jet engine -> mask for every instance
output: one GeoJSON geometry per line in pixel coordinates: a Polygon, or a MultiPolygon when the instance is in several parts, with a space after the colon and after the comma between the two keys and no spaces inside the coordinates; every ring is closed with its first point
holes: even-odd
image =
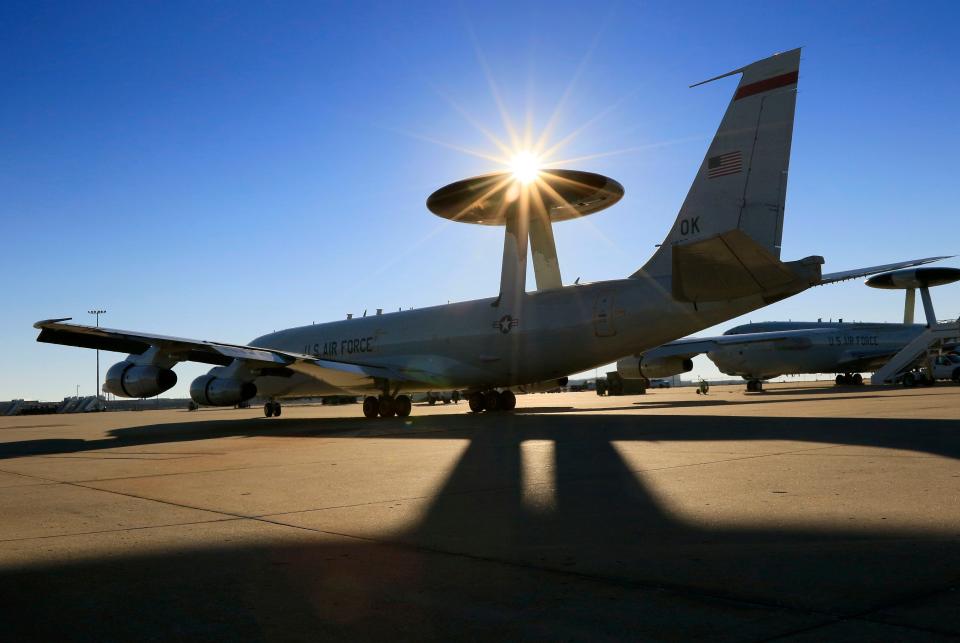
{"type": "Polygon", "coordinates": [[[120,397],[137,398],[153,397],[172,388],[177,382],[177,375],[173,370],[151,365],[138,365],[126,360],[113,365],[107,372],[104,390],[120,397]]]}
{"type": "Polygon", "coordinates": [[[255,397],[258,389],[254,383],[231,378],[224,378],[208,374],[196,378],[190,385],[190,396],[198,405],[213,406],[232,406],[255,397]]]}
{"type": "Polygon", "coordinates": [[[620,376],[626,379],[655,378],[663,378],[691,371],[693,367],[692,358],[680,356],[672,356],[652,359],[643,356],[639,358],[635,357],[623,358],[617,362],[617,369],[620,376]]]}
{"type": "Polygon", "coordinates": [[[568,377],[548,380],[512,387],[511,390],[521,393],[533,393],[548,392],[552,390],[566,386],[568,382],[568,377]]]}

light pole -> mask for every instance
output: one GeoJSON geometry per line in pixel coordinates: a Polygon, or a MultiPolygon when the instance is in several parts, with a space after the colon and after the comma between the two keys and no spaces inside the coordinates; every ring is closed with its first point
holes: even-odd
{"type": "MultiPolygon", "coordinates": [[[[100,387],[99,376],[99,349],[96,352],[96,374],[95,397],[97,400],[97,407],[99,410],[99,391],[100,387]]],[[[96,320],[96,327],[99,327],[99,316],[106,313],[106,310],[98,309],[89,310],[88,313],[95,316],[96,320]]]]}

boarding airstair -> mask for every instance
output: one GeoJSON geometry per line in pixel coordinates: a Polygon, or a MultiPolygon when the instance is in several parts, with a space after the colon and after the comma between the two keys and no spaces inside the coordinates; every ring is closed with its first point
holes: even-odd
{"type": "Polygon", "coordinates": [[[871,379],[871,384],[882,384],[893,383],[900,374],[909,369],[922,360],[926,366],[927,359],[921,359],[936,353],[938,348],[946,341],[960,337],[960,322],[954,320],[947,322],[941,322],[929,327],[921,334],[890,359],[883,367],[874,373],[871,379]]]}
{"type": "MultiPolygon", "coordinates": [[[[912,369],[918,362],[922,362],[922,366],[929,368],[930,358],[937,353],[945,341],[960,339],[960,320],[955,320],[940,322],[936,320],[928,287],[924,284],[920,289],[927,325],[926,330],[908,344],[891,358],[886,364],[873,374],[870,384],[877,385],[895,383],[898,377],[905,371],[912,369]]],[[[908,302],[912,305],[912,298],[908,292],[908,302]]]]}
{"type": "Polygon", "coordinates": [[[20,410],[24,403],[24,399],[16,399],[10,401],[5,407],[0,414],[10,416],[18,414],[20,410]]]}

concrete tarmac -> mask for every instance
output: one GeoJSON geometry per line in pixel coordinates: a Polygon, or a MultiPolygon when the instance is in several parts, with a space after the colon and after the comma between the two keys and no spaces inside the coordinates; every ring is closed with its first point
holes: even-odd
{"type": "Polygon", "coordinates": [[[472,415],[465,406],[417,405],[408,419],[364,420],[359,406],[284,406],[283,417],[266,419],[260,410],[153,411],[0,418],[0,637],[4,640],[218,640],[437,639],[802,641],[955,640],[960,632],[960,386],[907,389],[783,384],[752,395],[737,387],[718,387],[701,397],[691,388],[652,391],[644,396],[601,398],[590,392],[520,396],[514,414],[472,415]]]}

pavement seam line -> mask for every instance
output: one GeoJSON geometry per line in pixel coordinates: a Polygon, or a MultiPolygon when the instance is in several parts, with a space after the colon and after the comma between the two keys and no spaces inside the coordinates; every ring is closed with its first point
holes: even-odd
{"type": "Polygon", "coordinates": [[[5,473],[35,480],[41,480],[45,482],[45,483],[58,484],[61,482],[54,480],[31,474],[27,474],[3,469],[0,469],[0,473],[5,473]]]}
{"type": "Polygon", "coordinates": [[[805,626],[792,631],[779,634],[767,638],[759,639],[756,643],[769,643],[773,641],[788,639],[800,634],[812,632],[846,622],[856,622],[867,623],[892,628],[930,634],[943,635],[951,637],[957,637],[957,633],[948,631],[910,625],[873,620],[856,615],[850,616],[837,616],[830,622],[805,626]]]}
{"type": "Polygon", "coordinates": [[[188,526],[243,520],[243,518],[226,516],[228,517],[216,518],[208,520],[194,521],[156,525],[135,526],[84,532],[76,532],[16,538],[0,539],[0,543],[7,543],[37,540],[42,540],[58,538],[64,538],[76,536],[83,536],[146,530],[171,527],[188,526]]]}
{"type": "Polygon", "coordinates": [[[477,562],[500,565],[513,568],[571,577],[599,584],[633,588],[646,591],[667,592],[677,595],[718,602],[728,603],[758,609],[787,611],[797,613],[815,615],[835,620],[843,617],[816,609],[775,603],[769,603],[718,594],[683,585],[660,584],[542,566],[488,556],[446,550],[428,546],[405,542],[386,541],[370,537],[349,534],[258,518],[252,518],[266,523],[295,528],[316,533],[363,541],[377,545],[458,558],[464,558],[477,562]]]}

